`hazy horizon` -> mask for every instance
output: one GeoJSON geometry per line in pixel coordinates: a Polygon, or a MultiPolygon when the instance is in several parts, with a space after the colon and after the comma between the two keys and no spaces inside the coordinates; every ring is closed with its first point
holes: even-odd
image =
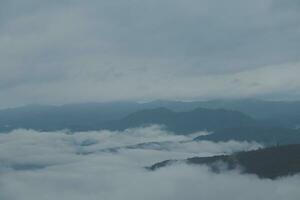
{"type": "Polygon", "coordinates": [[[191,100],[183,99],[161,99],[141,100],[124,100],[104,101],[85,101],[79,102],[73,101],[75,102],[61,103],[36,103],[22,104],[5,107],[0,107],[0,110],[11,109],[23,107],[38,106],[65,106],[72,105],[77,106],[75,105],[94,104],[116,104],[129,103],[146,104],[150,103],[167,102],[178,102],[183,103],[204,102],[211,102],[218,101],[222,102],[249,101],[272,102],[289,102],[291,103],[296,102],[300,102],[300,99],[272,99],[252,98],[225,98],[221,99],[217,98],[219,99],[189,99],[191,100]]]}

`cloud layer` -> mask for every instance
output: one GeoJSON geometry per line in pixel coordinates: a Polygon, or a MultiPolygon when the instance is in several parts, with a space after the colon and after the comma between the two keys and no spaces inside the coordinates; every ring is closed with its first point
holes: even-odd
{"type": "Polygon", "coordinates": [[[261,146],[256,143],[241,143],[232,141],[224,143],[203,142],[191,142],[191,136],[182,136],[164,132],[158,125],[146,128],[140,128],[117,132],[102,131],[75,133],[70,133],[63,131],[46,133],[27,130],[16,130],[10,133],[0,135],[0,198],[4,200],[44,200],[63,199],[67,200],[100,199],[114,200],[121,199],[192,199],[205,199],[209,200],[220,199],[228,200],[241,199],[273,199],[298,199],[300,194],[298,188],[300,181],[300,176],[287,177],[276,180],[263,180],[251,175],[242,175],[237,171],[225,172],[221,174],[214,174],[205,167],[197,167],[180,164],[161,169],[154,172],[147,171],[143,167],[167,159],[177,159],[195,156],[204,156],[221,154],[244,150],[255,149],[261,146]],[[105,151],[105,149],[117,149],[117,151],[105,151]],[[135,145],[147,143],[151,145],[135,145]]]}
{"type": "Polygon", "coordinates": [[[262,0],[246,1],[230,0],[225,2],[216,0],[186,1],[170,0],[138,1],[132,0],[124,1],[92,0],[88,2],[76,0],[51,1],[47,0],[42,1],[2,0],[0,4],[0,54],[1,64],[0,71],[1,107],[32,103],[61,103],[88,101],[133,100],[146,100],[160,98],[193,99],[198,98],[258,97],[281,98],[285,97],[291,99],[299,98],[300,94],[294,92],[300,83],[294,76],[299,70],[299,45],[300,39],[299,12],[300,8],[296,0],[262,0]],[[247,73],[261,75],[256,77],[247,73]],[[286,69],[281,73],[280,69],[286,69]]]}

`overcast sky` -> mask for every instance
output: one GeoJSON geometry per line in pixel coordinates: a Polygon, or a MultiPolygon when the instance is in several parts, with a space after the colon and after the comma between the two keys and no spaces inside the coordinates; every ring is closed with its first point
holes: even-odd
{"type": "Polygon", "coordinates": [[[294,0],[150,0],[86,0],[0,0],[0,107],[4,107],[35,103],[50,104],[58,104],[74,102],[127,100],[176,99],[186,100],[224,98],[247,98],[286,99],[291,100],[300,99],[300,0],[294,0]]]}

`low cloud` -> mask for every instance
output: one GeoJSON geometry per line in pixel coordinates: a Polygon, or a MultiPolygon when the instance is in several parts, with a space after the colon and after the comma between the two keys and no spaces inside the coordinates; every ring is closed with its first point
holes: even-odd
{"type": "Polygon", "coordinates": [[[100,131],[72,133],[66,131],[50,132],[40,132],[29,130],[18,130],[5,134],[0,134],[0,200],[51,200],[55,199],[74,200],[93,200],[104,199],[108,200],[127,199],[137,200],[144,199],[205,199],[209,200],[216,199],[232,200],[237,199],[251,200],[256,199],[298,199],[300,194],[298,187],[300,180],[299,176],[288,177],[275,180],[260,179],[253,175],[242,175],[237,171],[224,172],[220,174],[214,174],[207,167],[191,166],[184,164],[180,164],[163,168],[154,172],[147,171],[144,167],[166,159],[178,159],[196,156],[204,156],[231,153],[237,151],[255,149],[262,147],[256,143],[238,142],[232,141],[228,142],[216,143],[206,141],[198,142],[193,142],[190,136],[181,136],[166,132],[158,126],[132,129],[121,132],[100,131]],[[102,150],[116,148],[118,151],[104,151],[102,150]],[[151,146],[146,144],[156,144],[151,146]]]}

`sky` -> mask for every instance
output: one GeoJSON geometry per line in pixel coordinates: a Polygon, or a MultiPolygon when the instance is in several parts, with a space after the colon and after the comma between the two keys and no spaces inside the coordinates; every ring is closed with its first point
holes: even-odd
{"type": "Polygon", "coordinates": [[[299,175],[283,177],[273,180],[259,178],[255,175],[241,174],[239,169],[229,171],[225,170],[218,174],[214,173],[205,166],[196,166],[179,163],[153,171],[147,171],[145,167],[167,159],[181,159],[196,156],[205,156],[227,154],[243,150],[252,150],[262,147],[259,143],[237,142],[233,141],[216,143],[208,141],[191,141],[192,136],[174,135],[163,130],[158,126],[152,126],[143,128],[129,129],[121,132],[99,131],[70,133],[65,131],[49,132],[42,132],[18,129],[6,134],[0,134],[0,200],[51,200],[55,199],[74,200],[96,200],[100,199],[113,200],[125,199],[138,200],[142,199],[147,200],[153,199],[162,200],[169,199],[180,200],[184,199],[195,200],[201,199],[212,200],[220,199],[225,200],[264,200],[268,199],[277,200],[287,199],[292,200],[298,200],[300,193],[299,189],[300,179],[299,175]],[[153,145],[139,146],[135,148],[125,148],[128,146],[148,142],[159,142],[153,145]],[[118,151],[104,151],[110,148],[118,148],[118,151]]]}
{"type": "Polygon", "coordinates": [[[300,100],[300,78],[300,1],[296,0],[187,0],[183,1],[175,0],[87,0],[0,0],[0,107],[8,107],[29,104],[59,104],[97,101],[101,102],[125,100],[144,101],[158,99],[195,100],[230,98],[253,98],[289,100],[300,100]]]}

